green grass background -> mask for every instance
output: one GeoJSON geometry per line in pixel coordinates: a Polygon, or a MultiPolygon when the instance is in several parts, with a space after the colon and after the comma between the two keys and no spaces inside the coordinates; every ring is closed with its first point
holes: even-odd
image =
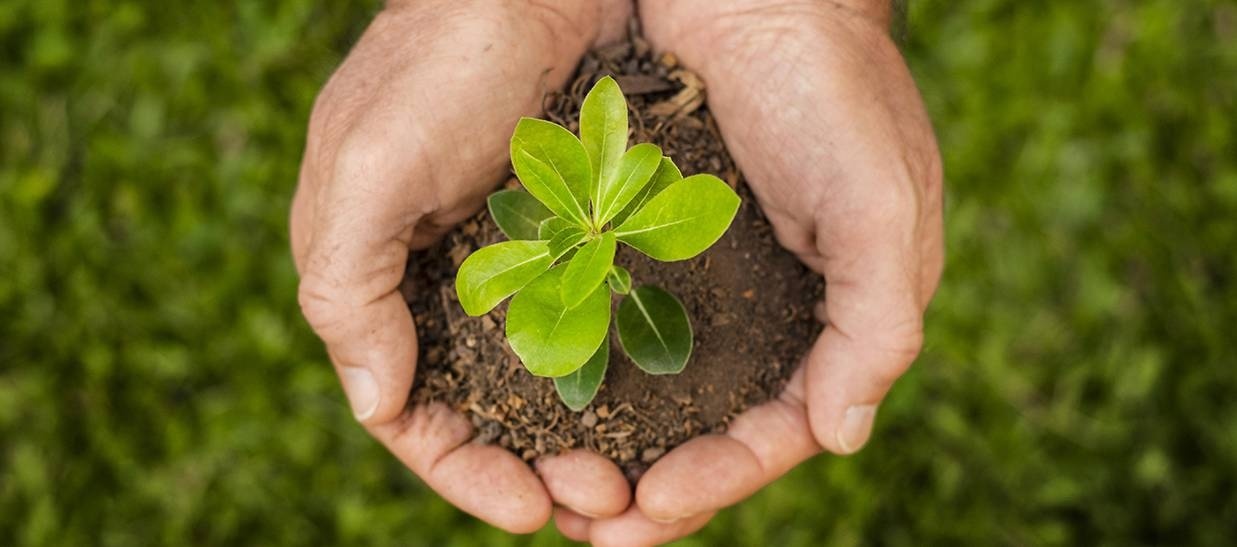
{"type": "MultiPolygon", "coordinates": [[[[938,129],[947,175],[948,268],[929,317],[925,353],[883,406],[875,441],[857,458],[820,457],[716,520],[686,545],[954,545],[1224,545],[1237,540],[1237,96],[1237,3],[1230,1],[913,1],[906,50],[938,129]]],[[[157,2],[82,0],[0,0],[0,545],[287,544],[487,545],[564,543],[552,529],[513,539],[456,511],[423,487],[354,424],[320,345],[299,317],[286,231],[286,215],[313,96],[373,13],[377,2],[157,2]]]]}

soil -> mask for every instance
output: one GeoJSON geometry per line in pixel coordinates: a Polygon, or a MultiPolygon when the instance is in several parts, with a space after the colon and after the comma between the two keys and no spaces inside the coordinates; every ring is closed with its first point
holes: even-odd
{"type": "MultiPolygon", "coordinates": [[[[676,376],[651,376],[638,369],[623,354],[612,329],[611,362],[603,385],[590,407],[572,413],[558,399],[551,380],[529,375],[506,343],[504,335],[505,302],[486,316],[469,318],[459,306],[454,289],[454,275],[461,261],[477,248],[505,239],[484,211],[461,224],[434,247],[410,258],[404,291],[416,321],[421,351],[412,404],[441,400],[469,416],[476,428],[476,442],[500,444],[528,461],[571,448],[589,448],[617,462],[633,481],[667,450],[695,436],[723,430],[735,415],[778,394],[820,330],[811,312],[823,289],[821,280],[775,242],[772,231],[727,152],[704,101],[704,85],[697,76],[679,66],[673,54],[654,55],[647,44],[635,33],[629,42],[590,53],[582,63],[569,89],[545,97],[546,118],[578,132],[578,112],[584,96],[598,78],[613,74],[626,94],[631,111],[631,143],[653,142],[675,161],[686,176],[701,172],[714,173],[734,186],[744,201],[729,231],[709,250],[690,261],[658,263],[629,248],[621,248],[617,262],[632,271],[633,285],[656,284],[678,296],[691,316],[696,341],[686,371],[676,376]]],[[[513,177],[507,185],[519,186],[513,177]]]]}

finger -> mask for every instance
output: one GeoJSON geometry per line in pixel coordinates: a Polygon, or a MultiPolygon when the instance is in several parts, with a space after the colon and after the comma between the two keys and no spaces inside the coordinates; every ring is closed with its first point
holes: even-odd
{"type": "Polygon", "coordinates": [[[471,444],[472,427],[464,417],[442,404],[436,403],[411,409],[396,419],[369,428],[370,433],[384,445],[431,488],[453,505],[495,526],[513,533],[529,533],[540,529],[549,519],[552,507],[550,498],[538,478],[524,462],[500,446],[471,444]]]}
{"type": "Polygon", "coordinates": [[[379,152],[348,153],[339,158],[333,179],[315,193],[314,220],[298,295],[303,312],[311,327],[325,343],[356,418],[363,423],[380,423],[397,417],[403,410],[412,382],[416,352],[416,338],[411,316],[397,289],[402,279],[413,226],[420,215],[400,191],[406,167],[402,161],[391,162],[379,152]]]}
{"type": "Polygon", "coordinates": [[[554,518],[556,526],[562,535],[574,541],[581,542],[589,541],[589,530],[592,519],[578,514],[568,509],[560,507],[554,510],[554,518]]]}
{"type": "Polygon", "coordinates": [[[824,261],[817,249],[815,232],[811,223],[802,221],[789,212],[779,211],[771,206],[765,209],[766,216],[772,226],[774,236],[779,245],[792,253],[806,266],[813,271],[819,274],[823,273],[824,261]]]}
{"type": "Polygon", "coordinates": [[[610,517],[620,514],[628,507],[631,497],[630,486],[619,468],[608,459],[587,450],[574,450],[562,454],[541,459],[536,462],[536,467],[553,501],[579,514],[591,518],[610,517]]]}
{"type": "Polygon", "coordinates": [[[820,254],[824,257],[824,268],[827,281],[824,313],[829,323],[808,355],[806,375],[810,425],[819,444],[837,454],[854,453],[868,441],[878,406],[896,379],[904,373],[922,348],[923,285],[920,279],[922,268],[920,236],[915,228],[918,216],[914,204],[897,192],[874,192],[873,198],[860,198],[855,215],[848,215],[849,222],[818,222],[820,254]]]}
{"type": "Polygon", "coordinates": [[[632,507],[620,515],[613,518],[593,521],[589,527],[589,539],[595,547],[635,547],[661,545],[684,537],[701,529],[713,517],[714,513],[707,513],[669,523],[655,522],[646,516],[636,507],[632,507]]]}
{"type": "Polygon", "coordinates": [[[743,500],[821,450],[813,437],[803,401],[803,372],[800,368],[779,398],[750,409],[738,416],[724,434],[698,437],[671,451],[651,467],[638,484],[636,497],[638,507],[649,518],[659,521],[673,521],[718,510],[743,500]]]}

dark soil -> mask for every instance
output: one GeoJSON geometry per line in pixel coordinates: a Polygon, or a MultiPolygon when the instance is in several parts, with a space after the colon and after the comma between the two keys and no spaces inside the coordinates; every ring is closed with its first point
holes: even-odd
{"type": "Polygon", "coordinates": [[[412,402],[443,401],[471,417],[479,442],[499,443],[527,460],[581,446],[598,452],[618,462],[633,480],[667,450],[695,436],[723,430],[734,414],[777,395],[820,329],[810,311],[822,292],[822,281],[776,244],[769,226],[724,147],[712,117],[703,105],[703,84],[667,53],[654,58],[647,44],[637,37],[626,43],[595,52],[584,60],[568,90],[545,97],[546,117],[577,132],[577,115],[584,96],[598,78],[613,74],[626,94],[632,111],[630,143],[654,142],[688,175],[709,171],[735,186],[744,201],[731,228],[715,246],[693,260],[660,264],[626,247],[620,251],[618,261],[632,272],[634,286],[653,283],[680,297],[692,319],[696,345],[685,371],[677,376],[650,376],[637,368],[625,358],[612,331],[611,365],[598,396],[584,412],[572,412],[559,401],[551,380],[534,377],[524,370],[504,338],[505,303],[481,318],[467,317],[457,302],[453,285],[455,272],[463,259],[477,248],[505,239],[484,211],[459,226],[434,247],[411,258],[405,285],[419,335],[421,353],[412,402]]]}

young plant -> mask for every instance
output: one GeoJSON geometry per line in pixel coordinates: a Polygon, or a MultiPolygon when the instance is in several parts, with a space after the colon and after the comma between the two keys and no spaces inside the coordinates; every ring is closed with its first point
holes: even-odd
{"type": "Polygon", "coordinates": [[[672,294],[651,285],[632,289],[630,272],[614,263],[618,244],[625,244],[659,261],[689,260],[714,244],[726,231],[738,210],[740,199],[730,187],[714,175],[700,174],[684,178],[675,164],[654,145],[643,142],[627,149],[628,115],[625,99],[616,81],[606,76],[591,89],[581,107],[579,137],[555,123],[526,117],[518,122],[509,146],[513,167],[525,190],[502,190],[488,197],[489,210],[499,228],[511,239],[479,249],[461,263],[455,287],[464,312],[479,317],[513,294],[507,313],[506,330],[507,341],[531,374],[553,378],[562,401],[573,410],[582,410],[596,395],[609,362],[610,292],[623,296],[615,320],[622,349],[637,366],[651,374],[676,374],[684,369],[692,349],[692,329],[684,307],[672,294]]]}

